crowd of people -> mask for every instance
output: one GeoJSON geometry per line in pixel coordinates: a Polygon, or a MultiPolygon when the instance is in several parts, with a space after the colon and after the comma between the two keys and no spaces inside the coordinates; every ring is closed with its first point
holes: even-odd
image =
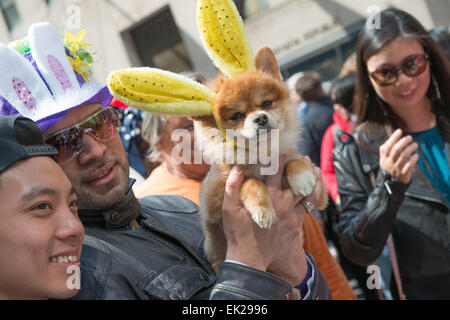
{"type": "MultiPolygon", "coordinates": [[[[0,84],[0,147],[0,299],[260,299],[279,300],[302,299],[450,299],[450,269],[450,28],[439,27],[429,32],[413,16],[399,9],[386,9],[380,13],[381,28],[363,27],[358,37],[356,52],[349,57],[329,91],[324,89],[319,72],[305,70],[286,81],[301,127],[298,151],[320,169],[329,194],[329,207],[323,211],[310,214],[290,196],[285,204],[278,201],[285,190],[282,186],[283,167],[265,182],[271,186],[271,199],[278,217],[277,226],[261,231],[249,217],[238,196],[244,173],[236,165],[228,176],[223,207],[224,232],[234,237],[227,239],[227,250],[234,258],[225,260],[216,275],[204,253],[202,228],[198,214],[200,185],[210,169],[208,163],[177,163],[171,156],[175,143],[171,138],[175,129],[189,130],[194,149],[194,125],[188,117],[158,115],[133,109],[113,99],[107,88],[98,84],[77,61],[77,43],[62,43],[54,27],[47,22],[30,26],[27,39],[0,48],[2,73],[0,84]],[[381,286],[369,287],[367,267],[378,264],[383,274],[381,286]],[[78,285],[67,286],[67,267],[78,267],[81,275],[78,285]],[[294,234],[302,238],[303,250],[294,254],[295,244],[282,239],[294,234]],[[300,228],[290,222],[289,215],[300,215],[300,228]],[[254,268],[249,261],[266,260],[265,267],[254,268]],[[276,264],[280,274],[269,273],[268,267],[276,264]],[[361,294],[349,283],[354,278],[361,294]]],[[[197,74],[190,74],[191,79],[207,85],[208,80],[197,74]]],[[[315,191],[310,200],[314,204],[320,196],[315,191]]]]}

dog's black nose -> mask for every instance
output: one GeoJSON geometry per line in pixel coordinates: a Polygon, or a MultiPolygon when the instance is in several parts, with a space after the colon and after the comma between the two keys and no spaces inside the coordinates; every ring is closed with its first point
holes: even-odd
{"type": "Polygon", "coordinates": [[[268,122],[268,118],[267,115],[263,114],[261,114],[257,116],[254,120],[255,124],[261,127],[264,126],[266,126],[268,122]]]}

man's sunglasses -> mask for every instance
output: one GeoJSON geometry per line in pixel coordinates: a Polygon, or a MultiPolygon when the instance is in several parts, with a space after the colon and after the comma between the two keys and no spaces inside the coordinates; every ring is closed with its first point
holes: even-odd
{"type": "Polygon", "coordinates": [[[427,54],[418,54],[409,56],[402,61],[399,67],[395,66],[384,66],[377,69],[373,72],[369,74],[379,86],[388,86],[393,84],[397,81],[400,70],[409,77],[414,77],[418,76],[424,72],[427,66],[428,58],[427,54]]]}
{"type": "Polygon", "coordinates": [[[102,141],[107,141],[116,137],[118,133],[119,121],[118,112],[111,107],[108,107],[95,113],[82,122],[69,128],[52,134],[45,138],[45,142],[53,146],[58,150],[58,154],[56,156],[56,160],[61,164],[71,161],[81,153],[83,145],[83,136],[86,132],[96,139],[102,141]]]}

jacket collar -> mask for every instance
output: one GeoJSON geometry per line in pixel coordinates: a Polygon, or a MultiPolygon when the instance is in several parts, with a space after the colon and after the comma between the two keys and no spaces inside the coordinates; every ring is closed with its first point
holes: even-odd
{"type": "Polygon", "coordinates": [[[141,214],[141,207],[132,190],[132,187],[136,180],[130,178],[127,192],[125,198],[120,202],[108,208],[100,210],[82,209],[78,210],[79,217],[85,227],[94,227],[108,229],[119,229],[127,226],[141,214]]]}

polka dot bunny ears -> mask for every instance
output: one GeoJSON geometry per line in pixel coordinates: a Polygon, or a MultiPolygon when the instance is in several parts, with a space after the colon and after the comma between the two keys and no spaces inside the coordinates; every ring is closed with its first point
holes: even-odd
{"type": "MultiPolygon", "coordinates": [[[[114,71],[108,77],[108,86],[112,95],[121,101],[136,108],[155,113],[194,116],[204,116],[212,114],[211,103],[214,97],[215,93],[206,87],[188,78],[170,72],[152,68],[132,68],[114,71]]],[[[242,20],[233,1],[229,0],[197,0],[197,23],[203,45],[207,53],[219,70],[228,76],[232,77],[250,70],[254,69],[253,55],[242,20]]]]}

